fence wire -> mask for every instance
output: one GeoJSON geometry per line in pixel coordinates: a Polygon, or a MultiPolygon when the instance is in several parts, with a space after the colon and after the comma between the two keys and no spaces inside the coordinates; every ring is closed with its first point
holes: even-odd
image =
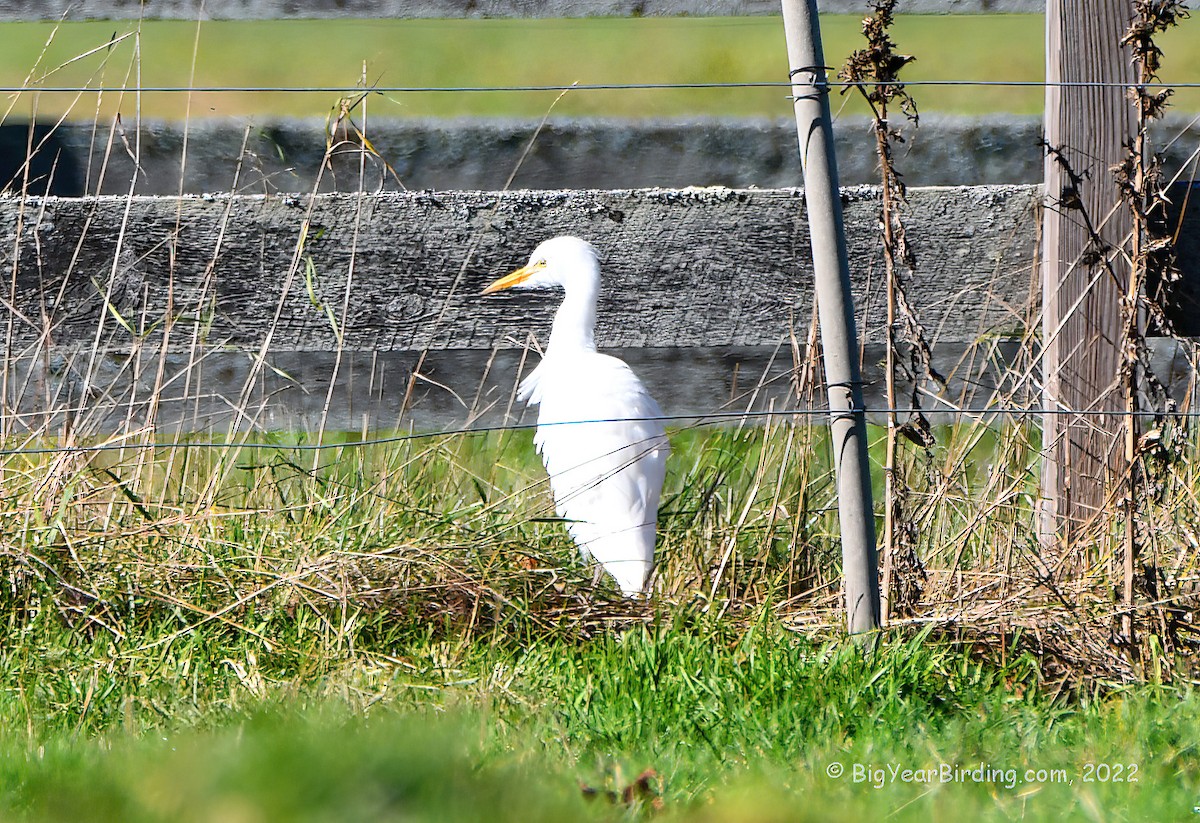
{"type": "MultiPolygon", "coordinates": [[[[1200,411],[1169,410],[1161,411],[1002,407],[978,409],[945,408],[933,409],[874,407],[835,412],[822,408],[784,409],[594,419],[537,424],[525,423],[456,428],[365,438],[352,441],[285,444],[248,441],[182,440],[0,448],[2,457],[156,449],[191,449],[260,448],[307,452],[362,448],[432,438],[528,430],[541,426],[583,425],[628,422],[665,422],[692,421],[694,425],[774,418],[814,418],[840,414],[877,416],[951,413],[961,417],[986,418],[1052,416],[1167,419],[1186,420],[1200,417],[1200,411]]],[[[531,85],[389,86],[335,85],[313,86],[217,85],[191,86],[167,85],[118,86],[29,84],[0,86],[1,94],[196,94],[219,93],[282,94],[353,94],[524,93],[582,91],[708,90],[759,88],[793,89],[794,81],[586,83],[531,85]]],[[[1200,89],[1200,82],[1127,83],[1108,81],[1063,81],[951,79],[916,79],[899,81],[871,81],[871,86],[954,87],[1179,89],[1200,89]]],[[[832,78],[823,81],[826,88],[847,91],[863,84],[832,78]]],[[[236,432],[230,437],[245,437],[247,432],[236,432]]]]}
{"type": "MultiPolygon", "coordinates": [[[[836,415],[840,417],[863,415],[873,417],[891,414],[898,416],[952,414],[958,417],[990,418],[1048,416],[1173,419],[1186,420],[1200,418],[1200,411],[1174,410],[1082,410],[1002,407],[973,410],[954,408],[939,409],[870,407],[836,412],[823,408],[783,409],[602,418],[535,423],[519,423],[446,429],[381,436],[342,442],[325,442],[289,444],[253,441],[175,440],[165,441],[106,443],[66,446],[12,447],[0,448],[0,457],[76,453],[91,453],[154,449],[181,449],[192,450],[247,448],[311,452],[341,449],[355,449],[381,445],[446,437],[530,430],[542,427],[577,426],[613,423],[691,421],[693,427],[713,423],[797,417],[812,418],[836,415]]],[[[269,437],[273,432],[257,432],[260,436],[269,437]]],[[[248,432],[235,432],[233,436],[246,436],[248,432]]]]}
{"type": "MultiPolygon", "coordinates": [[[[756,88],[790,89],[796,84],[790,81],[736,81],[732,82],[641,83],[604,83],[556,85],[412,86],[173,86],[50,86],[34,85],[0,86],[0,93],[9,94],[39,93],[95,93],[99,94],[176,93],[211,93],[350,94],[367,93],[390,94],[429,93],[501,93],[589,91],[686,90],[756,88]]],[[[959,79],[927,79],[896,81],[872,81],[869,85],[886,87],[919,86],[1047,88],[1072,88],[1183,89],[1200,88],[1200,82],[1183,82],[1127,83],[1108,81],[1031,81],[959,79]]],[[[831,88],[851,89],[863,84],[829,78],[823,83],[831,88]]]]}

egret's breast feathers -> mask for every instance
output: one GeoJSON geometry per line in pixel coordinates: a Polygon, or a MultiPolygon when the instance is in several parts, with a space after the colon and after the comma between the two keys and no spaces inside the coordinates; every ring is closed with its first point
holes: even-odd
{"type": "Polygon", "coordinates": [[[653,522],[669,449],[660,409],[633,372],[619,359],[592,353],[562,359],[548,358],[523,382],[521,390],[540,405],[535,443],[544,461],[559,512],[570,519],[590,520],[598,510],[623,522],[626,526],[653,522]]]}

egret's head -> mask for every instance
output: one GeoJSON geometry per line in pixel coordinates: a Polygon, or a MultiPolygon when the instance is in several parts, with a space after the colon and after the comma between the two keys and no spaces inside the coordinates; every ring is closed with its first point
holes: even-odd
{"type": "Polygon", "coordinates": [[[561,236],[542,242],[532,253],[526,265],[490,284],[482,293],[487,294],[510,288],[548,288],[557,287],[568,289],[575,285],[586,285],[594,289],[599,276],[598,254],[591,244],[576,237],[561,236]]]}

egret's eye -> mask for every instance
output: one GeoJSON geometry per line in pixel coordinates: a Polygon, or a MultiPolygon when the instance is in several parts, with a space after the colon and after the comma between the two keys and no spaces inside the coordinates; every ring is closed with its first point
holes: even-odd
{"type": "Polygon", "coordinates": [[[534,265],[539,268],[544,268],[546,265],[546,261],[544,258],[540,258],[534,265]]]}

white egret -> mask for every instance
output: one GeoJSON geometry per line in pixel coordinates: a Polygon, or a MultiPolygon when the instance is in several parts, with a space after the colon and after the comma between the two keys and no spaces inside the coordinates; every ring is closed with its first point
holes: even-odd
{"type": "Polygon", "coordinates": [[[518,398],[539,406],[535,444],[544,461],[557,511],[585,559],[593,558],[613,577],[626,597],[641,595],[653,566],[657,515],[669,449],[659,407],[633,372],[622,360],[596,352],[593,336],[601,273],[595,247],[579,238],[565,236],[543,241],[534,251],[526,265],[489,285],[484,294],[511,288],[560,288],[565,292],[541,363],[520,383],[518,398]]]}

